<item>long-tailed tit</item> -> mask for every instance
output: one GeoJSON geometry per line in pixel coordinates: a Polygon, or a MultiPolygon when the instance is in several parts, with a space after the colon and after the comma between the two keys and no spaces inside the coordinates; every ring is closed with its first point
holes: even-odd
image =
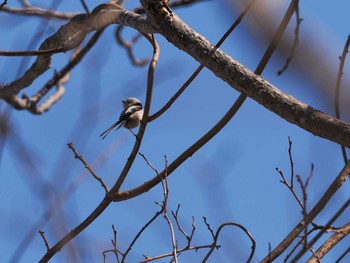
{"type": "Polygon", "coordinates": [[[141,123],[141,122],[143,115],[143,108],[141,102],[136,98],[131,97],[122,101],[124,110],[121,113],[118,121],[115,123],[101,134],[100,136],[103,140],[116,126],[117,131],[120,127],[124,127],[130,130],[131,129],[138,127],[141,123]]]}

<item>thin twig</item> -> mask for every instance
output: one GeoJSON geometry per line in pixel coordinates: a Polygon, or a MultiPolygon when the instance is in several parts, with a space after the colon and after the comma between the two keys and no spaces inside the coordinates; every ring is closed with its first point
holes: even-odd
{"type": "Polygon", "coordinates": [[[96,180],[100,182],[101,185],[104,189],[107,194],[109,191],[108,187],[107,186],[102,179],[98,176],[96,174],[92,169],[88,163],[84,160],[83,156],[79,155],[76,150],[72,143],[68,143],[67,146],[71,149],[74,154],[76,159],[78,159],[83,163],[85,167],[96,180]]]}
{"type": "Polygon", "coordinates": [[[117,246],[117,232],[113,224],[112,223],[113,236],[113,240],[112,238],[111,242],[113,246],[113,249],[106,250],[102,252],[104,260],[104,263],[106,263],[107,255],[107,253],[113,253],[116,257],[118,263],[120,262],[119,255],[119,253],[123,255],[118,249],[117,246]]]}
{"type": "Polygon", "coordinates": [[[89,8],[88,7],[85,1],[84,0],[80,0],[81,3],[86,13],[86,14],[90,14],[89,8]]]}
{"type": "Polygon", "coordinates": [[[173,256],[172,261],[178,263],[178,256],[177,245],[173,225],[168,215],[167,210],[168,201],[169,195],[169,189],[167,175],[168,162],[166,156],[165,158],[165,174],[164,179],[165,183],[163,185],[164,196],[163,207],[163,214],[168,224],[170,231],[172,244],[173,252],[173,256]]]}
{"type": "MultiPolygon", "coordinates": [[[[166,213],[168,196],[168,188],[167,183],[163,184],[162,183],[163,189],[163,196],[164,198],[163,202],[160,206],[160,210],[156,212],[154,216],[146,223],[136,235],[132,241],[123,255],[122,261],[120,262],[125,262],[125,260],[128,254],[131,250],[136,241],[140,238],[141,235],[147,228],[149,226],[153,223],[156,218],[162,214],[166,217],[166,213]]],[[[158,175],[158,173],[157,169],[153,166],[143,154],[139,153],[144,159],[152,170],[154,170],[158,175]]],[[[176,248],[174,248],[173,255],[177,260],[177,255],[176,248]]],[[[173,229],[171,228],[172,230],[171,234],[173,240],[174,234],[173,229]]],[[[171,222],[168,222],[171,227],[171,222]]],[[[166,168],[167,166],[167,159],[166,161],[166,168]]]]}
{"type": "Polygon", "coordinates": [[[276,170],[280,175],[282,179],[283,180],[280,180],[281,183],[285,185],[286,185],[286,186],[290,191],[293,195],[296,200],[301,208],[304,209],[303,203],[302,202],[297,195],[294,190],[294,188],[292,188],[291,184],[289,184],[284,175],[282,171],[278,168],[276,168],[276,170]]]}
{"type": "Polygon", "coordinates": [[[300,18],[299,9],[299,1],[295,1],[294,3],[295,7],[296,21],[296,26],[294,32],[294,40],[290,54],[285,63],[285,64],[282,69],[277,72],[277,73],[279,76],[283,74],[287,69],[295,54],[297,46],[299,45],[299,37],[300,25],[303,20],[303,19],[300,18]]]}
{"type": "Polygon", "coordinates": [[[207,228],[211,234],[212,238],[215,239],[215,235],[213,230],[212,229],[210,225],[207,221],[207,218],[203,216],[204,217],[202,217],[204,222],[207,227],[207,228]]]}
{"type": "Polygon", "coordinates": [[[132,41],[125,41],[122,36],[121,32],[124,27],[123,25],[118,25],[116,29],[115,36],[117,40],[118,43],[127,50],[127,55],[128,53],[129,58],[133,65],[139,66],[143,66],[147,64],[148,62],[148,58],[142,59],[137,59],[133,51],[133,48],[135,44],[140,38],[142,35],[141,33],[137,33],[133,39],[130,40],[132,41]]]}
{"type": "Polygon", "coordinates": [[[180,204],[178,204],[176,211],[177,212],[172,211],[172,214],[174,218],[177,225],[179,231],[183,234],[187,241],[187,245],[189,248],[195,231],[194,217],[192,215],[192,230],[190,236],[188,235],[180,224],[179,222],[178,213],[180,208],[180,204]]]}
{"type": "Polygon", "coordinates": [[[153,223],[155,219],[163,213],[163,208],[160,209],[160,210],[156,212],[154,216],[144,225],[136,235],[126,250],[123,256],[121,261],[122,263],[125,262],[125,259],[135,243],[139,238],[143,232],[147,229],[147,227],[153,223]]]}
{"type": "Polygon", "coordinates": [[[294,180],[294,165],[292,155],[292,142],[289,136],[288,135],[288,139],[289,145],[288,152],[290,163],[291,173],[290,186],[293,190],[294,180]]]}
{"type": "Polygon", "coordinates": [[[47,248],[47,252],[50,248],[50,247],[46,238],[44,231],[39,230],[39,233],[43,240],[46,248],[47,248]]]}
{"type": "Polygon", "coordinates": [[[255,252],[256,243],[253,237],[250,233],[245,227],[240,224],[233,222],[228,222],[221,224],[215,234],[214,241],[210,250],[203,260],[203,263],[207,261],[212,253],[216,247],[217,242],[221,231],[224,227],[229,226],[234,226],[238,227],[248,236],[252,243],[251,252],[249,257],[246,262],[248,263],[251,262],[255,252]]]}
{"type": "MultiPolygon", "coordinates": [[[[300,186],[302,191],[303,201],[302,214],[305,222],[308,221],[307,218],[307,197],[307,193],[306,184],[303,183],[301,178],[298,174],[297,176],[297,182],[298,182],[300,186]]],[[[304,248],[308,248],[308,238],[307,240],[308,234],[308,225],[306,225],[304,229],[304,242],[303,244],[304,248]]]]}
{"type": "MultiPolygon", "coordinates": [[[[173,256],[173,252],[168,252],[170,253],[167,253],[153,257],[150,257],[146,255],[142,255],[146,258],[138,263],[144,263],[153,261],[158,260],[164,258],[173,256]]],[[[193,251],[191,250],[197,251],[201,249],[210,249],[212,245],[204,245],[202,246],[195,246],[187,247],[180,249],[177,250],[178,254],[188,251],[193,251]]],[[[217,245],[216,248],[217,249],[218,249],[222,246],[217,245]]]]}
{"type": "MultiPolygon", "coordinates": [[[[335,96],[334,94],[335,102],[335,113],[337,118],[340,119],[340,103],[339,105],[340,91],[341,81],[342,79],[344,66],[349,47],[350,43],[350,35],[349,35],[345,44],[342,54],[339,59],[340,59],[340,61],[337,78],[335,88],[335,96]]],[[[341,149],[343,157],[345,164],[348,160],[348,159],[345,146],[341,145],[341,149]]]]}

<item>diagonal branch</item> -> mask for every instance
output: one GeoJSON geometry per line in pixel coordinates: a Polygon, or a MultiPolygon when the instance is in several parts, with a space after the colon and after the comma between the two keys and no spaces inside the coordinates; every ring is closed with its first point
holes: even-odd
{"type": "Polygon", "coordinates": [[[347,163],[326,191],[321,198],[308,214],[304,220],[300,221],[296,227],[290,232],[284,240],[261,261],[261,263],[266,263],[271,262],[281,255],[290,245],[298,236],[306,226],[309,223],[322,211],[333,196],[337,191],[343,184],[349,176],[350,170],[350,160],[347,163]]]}
{"type": "Polygon", "coordinates": [[[187,53],[214,73],[218,77],[240,92],[251,98],[266,108],[288,121],[318,136],[345,146],[350,147],[350,125],[299,101],[290,95],[283,92],[256,74],[255,74],[221,50],[215,48],[211,43],[181,20],[174,12],[170,14],[159,5],[156,4],[160,1],[141,0],[141,1],[154,28],[170,42],[177,47],[187,53]]]}

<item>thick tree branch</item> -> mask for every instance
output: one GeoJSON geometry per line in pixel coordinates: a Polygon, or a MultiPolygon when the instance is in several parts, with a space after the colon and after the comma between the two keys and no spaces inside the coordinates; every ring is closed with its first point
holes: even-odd
{"type": "Polygon", "coordinates": [[[191,28],[172,12],[171,15],[161,4],[162,1],[148,0],[141,1],[154,28],[170,42],[177,47],[187,53],[214,73],[218,77],[225,81],[232,87],[246,95],[284,119],[318,136],[335,142],[350,148],[350,125],[322,112],[317,110],[310,106],[281,91],[259,76],[249,70],[219,49],[217,49],[207,40],[191,28]]]}

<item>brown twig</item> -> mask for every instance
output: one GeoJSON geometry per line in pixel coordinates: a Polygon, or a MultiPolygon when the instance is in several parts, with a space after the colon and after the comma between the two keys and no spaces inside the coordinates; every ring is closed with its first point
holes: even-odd
{"type": "MultiPolygon", "coordinates": [[[[308,214],[307,213],[307,188],[306,190],[307,185],[303,183],[303,182],[300,176],[298,174],[297,176],[297,181],[299,184],[301,188],[302,192],[303,200],[302,204],[303,204],[302,210],[302,214],[305,222],[308,221],[307,218],[308,214]]],[[[303,246],[304,248],[308,248],[309,247],[308,244],[308,225],[306,225],[304,229],[304,241],[303,246]]]]}
{"type": "Polygon", "coordinates": [[[296,1],[294,2],[295,6],[296,24],[296,26],[294,30],[294,39],[292,47],[290,54],[285,63],[285,64],[282,69],[277,72],[277,73],[279,76],[281,75],[288,69],[289,65],[293,58],[297,47],[299,44],[299,37],[300,25],[303,20],[303,19],[300,18],[299,9],[299,1],[296,1]]]}
{"type": "Polygon", "coordinates": [[[113,248],[114,249],[106,250],[102,252],[104,260],[104,263],[106,263],[107,255],[107,253],[113,253],[116,257],[118,263],[120,263],[119,254],[123,255],[119,250],[117,247],[117,232],[114,226],[115,225],[112,225],[113,235],[113,240],[112,238],[111,242],[113,246],[113,248]]]}
{"type": "MultiPolygon", "coordinates": [[[[341,81],[342,79],[344,66],[349,47],[350,43],[350,35],[349,35],[346,42],[341,56],[339,57],[340,61],[337,77],[335,88],[335,93],[334,97],[335,101],[334,100],[335,108],[335,113],[337,118],[340,119],[340,107],[339,103],[340,91],[341,81]]],[[[345,146],[341,145],[341,149],[343,157],[345,164],[348,160],[348,159],[345,146]]]]}
{"type": "Polygon", "coordinates": [[[98,176],[96,174],[89,165],[84,159],[83,156],[79,155],[76,150],[72,143],[67,143],[68,147],[71,149],[74,154],[75,158],[80,160],[84,165],[85,167],[96,180],[100,182],[101,185],[104,189],[107,194],[109,191],[108,187],[107,186],[102,179],[98,176]]]}
{"type": "Polygon", "coordinates": [[[250,233],[245,227],[240,224],[233,222],[228,222],[221,224],[215,234],[213,243],[210,250],[203,260],[202,262],[206,262],[209,258],[212,253],[216,247],[219,236],[222,229],[227,226],[234,226],[238,227],[248,236],[252,243],[251,252],[246,262],[251,262],[255,252],[256,243],[253,237],[250,233]]]}
{"type": "Polygon", "coordinates": [[[207,218],[203,216],[204,217],[202,217],[205,224],[208,230],[211,234],[212,238],[215,239],[215,235],[213,230],[212,229],[210,225],[207,221],[207,218]]]}
{"type": "Polygon", "coordinates": [[[133,51],[133,48],[135,44],[140,38],[142,35],[142,34],[138,32],[130,41],[125,41],[122,36],[121,32],[124,27],[123,25],[118,25],[116,29],[115,36],[117,40],[118,43],[127,50],[127,55],[128,53],[129,58],[133,65],[139,66],[143,66],[147,64],[148,62],[148,58],[142,59],[137,59],[133,51]]]}
{"type": "Polygon", "coordinates": [[[147,227],[153,223],[155,219],[163,213],[163,207],[158,211],[157,211],[153,217],[146,223],[136,235],[128,247],[125,253],[124,254],[121,262],[123,263],[124,262],[126,257],[131,250],[136,241],[138,240],[141,235],[147,228],[147,227]]]}
{"type": "Polygon", "coordinates": [[[44,231],[39,230],[39,233],[43,240],[46,248],[47,248],[47,252],[50,248],[50,247],[46,238],[44,231]]]}
{"type": "MultiPolygon", "coordinates": [[[[140,261],[139,263],[144,263],[153,261],[168,257],[171,257],[173,254],[173,252],[169,252],[164,254],[152,257],[150,257],[146,255],[144,255],[145,259],[140,261]]],[[[177,250],[178,254],[183,253],[181,252],[192,251],[197,251],[201,249],[210,249],[211,247],[211,245],[202,245],[204,246],[199,246],[187,247],[180,249],[177,250]]],[[[218,249],[222,246],[217,245],[216,248],[218,249]]]]}
{"type": "Polygon", "coordinates": [[[169,227],[170,233],[171,234],[172,248],[173,248],[172,255],[173,256],[171,261],[178,263],[178,257],[177,244],[174,230],[173,225],[168,215],[167,209],[169,194],[169,189],[167,176],[168,164],[167,158],[165,156],[165,171],[163,188],[164,195],[163,208],[163,215],[166,220],[169,227]]]}
{"type": "Polygon", "coordinates": [[[193,236],[196,228],[194,222],[195,220],[193,216],[192,217],[192,228],[191,233],[192,234],[188,235],[180,224],[179,222],[178,213],[180,208],[180,204],[178,204],[176,211],[177,212],[172,211],[172,214],[174,218],[177,225],[179,231],[183,234],[187,241],[187,247],[190,247],[193,236]]]}
{"type": "Polygon", "coordinates": [[[288,137],[288,141],[289,145],[288,152],[290,164],[291,172],[290,187],[293,188],[294,182],[294,165],[292,155],[292,142],[289,136],[288,137]]]}
{"type": "Polygon", "coordinates": [[[278,168],[276,168],[276,170],[280,175],[282,179],[283,180],[280,180],[281,183],[285,185],[286,185],[286,186],[290,191],[293,195],[296,200],[301,208],[304,209],[304,206],[302,202],[297,195],[291,185],[286,179],[282,171],[278,168]]]}

